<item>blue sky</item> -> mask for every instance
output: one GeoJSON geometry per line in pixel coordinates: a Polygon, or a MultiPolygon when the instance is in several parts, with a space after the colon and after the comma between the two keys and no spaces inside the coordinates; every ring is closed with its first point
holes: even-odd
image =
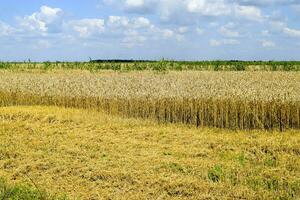
{"type": "Polygon", "coordinates": [[[300,0],[294,0],[87,0],[83,1],[75,0],[1,0],[0,7],[0,61],[20,61],[29,59],[37,61],[54,60],[88,60],[90,56],[93,59],[153,59],[200,60],[229,59],[252,60],[300,60],[300,0]]]}

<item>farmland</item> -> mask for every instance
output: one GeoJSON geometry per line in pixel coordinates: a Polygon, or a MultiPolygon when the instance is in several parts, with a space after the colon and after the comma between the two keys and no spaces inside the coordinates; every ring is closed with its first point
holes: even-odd
{"type": "Polygon", "coordinates": [[[163,60],[158,62],[120,62],[94,61],[83,63],[51,62],[37,63],[30,62],[16,63],[0,63],[0,177],[4,177],[7,181],[0,181],[0,198],[14,189],[4,189],[13,185],[25,194],[34,195],[28,199],[77,199],[268,199],[296,199],[300,197],[300,136],[300,83],[300,62],[254,62],[230,61],[176,62],[163,60]]]}
{"type": "Polygon", "coordinates": [[[300,163],[299,154],[300,145],[299,131],[287,131],[283,134],[279,132],[270,133],[263,131],[234,131],[205,128],[191,128],[181,125],[172,124],[166,125],[147,120],[129,119],[108,115],[104,113],[88,110],[30,106],[22,107],[13,107],[1,108],[0,117],[1,121],[0,138],[1,146],[0,175],[18,184],[24,182],[32,183],[30,179],[34,181],[38,188],[42,188],[53,194],[65,194],[72,199],[76,197],[83,199],[297,199],[300,194],[300,163]]]}

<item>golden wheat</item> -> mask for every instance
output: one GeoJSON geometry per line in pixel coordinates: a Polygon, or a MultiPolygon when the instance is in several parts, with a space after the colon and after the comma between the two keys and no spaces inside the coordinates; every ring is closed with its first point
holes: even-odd
{"type": "Polygon", "coordinates": [[[297,199],[300,195],[300,142],[299,131],[290,130],[282,134],[276,131],[269,133],[262,131],[233,131],[221,129],[203,128],[191,128],[176,124],[160,125],[150,120],[126,119],[91,110],[75,109],[69,109],[47,106],[17,106],[0,109],[0,177],[6,177],[10,183],[29,182],[28,176],[34,181],[36,186],[51,194],[65,194],[72,199],[151,199],[194,200],[253,199],[261,200],[270,199],[297,199]]]}
{"type": "Polygon", "coordinates": [[[69,107],[85,108],[105,110],[112,114],[118,114],[129,117],[149,118],[164,122],[193,124],[197,126],[205,126],[235,129],[277,129],[300,128],[300,74],[295,72],[171,72],[164,74],[159,74],[152,72],[132,72],[128,73],[106,72],[93,74],[85,71],[34,73],[20,73],[1,71],[0,76],[0,105],[55,105],[69,107]]]}

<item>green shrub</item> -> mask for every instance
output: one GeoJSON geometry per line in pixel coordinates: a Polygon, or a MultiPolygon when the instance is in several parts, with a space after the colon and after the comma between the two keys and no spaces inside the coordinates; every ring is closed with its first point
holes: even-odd
{"type": "Polygon", "coordinates": [[[0,63],[0,69],[9,69],[11,66],[9,63],[1,62],[0,63]]]}
{"type": "Polygon", "coordinates": [[[168,62],[163,59],[162,60],[158,62],[153,65],[153,70],[157,71],[162,72],[167,70],[167,64],[168,62]]]}
{"type": "Polygon", "coordinates": [[[43,63],[43,69],[45,70],[49,70],[50,69],[52,64],[50,63],[52,62],[47,61],[43,63]]]}
{"type": "Polygon", "coordinates": [[[289,64],[291,63],[285,62],[283,64],[283,70],[285,71],[289,71],[293,70],[293,65],[289,64]]]}

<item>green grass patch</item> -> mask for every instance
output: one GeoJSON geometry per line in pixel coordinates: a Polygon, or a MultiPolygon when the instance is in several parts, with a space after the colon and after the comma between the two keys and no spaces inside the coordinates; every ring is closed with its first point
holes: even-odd
{"type": "Polygon", "coordinates": [[[67,197],[63,196],[64,197],[58,197],[52,196],[48,194],[43,190],[34,186],[25,184],[18,184],[14,185],[8,184],[6,180],[4,178],[0,178],[0,199],[3,200],[67,200],[67,197]]]}

